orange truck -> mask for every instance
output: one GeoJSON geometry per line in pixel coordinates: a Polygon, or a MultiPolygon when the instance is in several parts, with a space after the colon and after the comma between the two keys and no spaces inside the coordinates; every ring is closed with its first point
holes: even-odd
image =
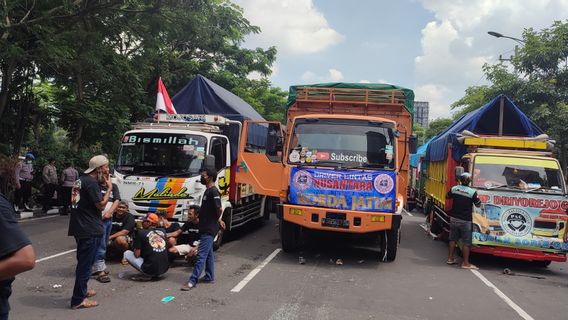
{"type": "Polygon", "coordinates": [[[281,199],[277,212],[282,248],[287,252],[297,249],[301,244],[301,235],[304,231],[313,230],[354,235],[361,238],[373,238],[378,245],[382,261],[391,261],[395,259],[400,237],[401,214],[406,198],[409,164],[409,154],[416,150],[416,139],[411,135],[414,94],[412,90],[392,85],[380,84],[329,83],[291,87],[287,107],[287,118],[285,130],[279,122],[245,121],[237,163],[237,179],[253,186],[256,193],[281,199]],[[265,142],[255,142],[248,138],[248,132],[257,130],[262,125],[268,134],[265,142]],[[259,150],[255,145],[267,146],[259,150]]]}

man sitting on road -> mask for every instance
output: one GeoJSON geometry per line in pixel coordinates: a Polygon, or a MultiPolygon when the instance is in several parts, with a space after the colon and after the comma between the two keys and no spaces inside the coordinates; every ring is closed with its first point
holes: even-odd
{"type": "Polygon", "coordinates": [[[447,264],[452,265],[457,263],[454,257],[454,253],[457,241],[462,240],[463,244],[462,252],[463,254],[463,260],[461,266],[464,269],[479,269],[474,265],[469,263],[470,248],[472,244],[472,210],[473,205],[480,208],[481,202],[477,196],[476,190],[469,187],[471,180],[471,175],[465,172],[460,175],[460,180],[461,184],[453,187],[447,194],[447,198],[453,199],[450,221],[449,252],[447,264]]]}
{"type": "Polygon", "coordinates": [[[181,229],[179,223],[175,222],[171,222],[167,219],[166,215],[166,211],[161,211],[156,215],[160,218],[159,227],[165,229],[167,236],[167,245],[168,249],[171,248],[177,244],[177,238],[176,236],[172,236],[174,233],[177,234],[177,231],[181,229]]]}
{"type": "MultiPolygon", "coordinates": [[[[113,215],[112,220],[111,235],[110,233],[108,248],[109,253],[116,254],[122,258],[125,251],[129,249],[132,244],[132,242],[135,226],[135,218],[129,211],[128,201],[122,199],[113,215]]],[[[124,264],[129,263],[123,259],[122,263],[124,264]]]]}
{"type": "Polygon", "coordinates": [[[191,262],[196,258],[199,241],[199,227],[198,229],[199,218],[198,214],[200,207],[197,205],[190,205],[188,212],[188,221],[179,229],[167,235],[176,239],[177,239],[177,244],[169,248],[169,252],[174,255],[185,256],[186,261],[191,262]]]}
{"type": "Polygon", "coordinates": [[[143,281],[148,281],[161,276],[166,273],[169,268],[168,252],[166,246],[166,231],[162,228],[156,228],[159,224],[159,219],[156,214],[150,213],[145,216],[142,223],[143,229],[138,231],[134,240],[134,251],[128,250],[124,252],[124,258],[136,269],[143,274],[131,278],[132,280],[143,281]]]}

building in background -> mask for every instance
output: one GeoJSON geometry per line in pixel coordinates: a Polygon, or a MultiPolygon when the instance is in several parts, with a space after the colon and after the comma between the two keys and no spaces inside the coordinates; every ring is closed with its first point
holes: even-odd
{"type": "Polygon", "coordinates": [[[428,128],[429,106],[429,102],[421,101],[414,101],[414,123],[419,123],[424,129],[428,128]]]}

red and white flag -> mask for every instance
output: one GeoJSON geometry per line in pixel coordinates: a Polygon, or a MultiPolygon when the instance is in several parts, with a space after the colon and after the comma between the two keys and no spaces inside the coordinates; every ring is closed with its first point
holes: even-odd
{"type": "Polygon", "coordinates": [[[160,76],[158,84],[158,89],[156,105],[156,111],[164,111],[168,114],[177,114],[177,113],[173,105],[160,76]]]}

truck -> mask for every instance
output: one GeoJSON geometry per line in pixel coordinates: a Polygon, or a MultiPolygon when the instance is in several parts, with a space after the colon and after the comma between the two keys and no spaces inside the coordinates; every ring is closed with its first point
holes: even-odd
{"type": "Polygon", "coordinates": [[[280,199],[277,210],[282,249],[286,252],[297,250],[302,244],[302,234],[306,231],[328,232],[362,239],[371,238],[380,251],[380,260],[387,261],[395,260],[400,237],[401,215],[406,197],[409,155],[416,147],[416,139],[411,135],[414,94],[412,90],[387,84],[327,83],[321,84],[291,86],[289,94],[286,118],[286,127],[277,122],[245,121],[238,161],[237,176],[239,180],[252,185],[258,193],[280,199]],[[266,146],[275,146],[259,152],[248,147],[248,132],[254,125],[266,127],[268,134],[266,146]]]}
{"type": "MultiPolygon", "coordinates": [[[[118,185],[122,198],[128,200],[130,212],[136,216],[143,216],[149,213],[164,213],[169,220],[182,222],[187,221],[187,212],[190,204],[200,205],[205,188],[200,182],[200,170],[207,166],[215,169],[218,173],[216,184],[222,196],[223,219],[226,225],[225,232],[241,226],[251,221],[269,217],[271,202],[267,197],[256,193],[252,186],[242,183],[235,177],[236,157],[242,126],[242,121],[246,119],[264,120],[248,103],[206,78],[199,75],[172,99],[179,114],[159,114],[156,118],[149,121],[134,124],[132,129],[124,133],[117,162],[113,170],[114,182],[118,185]]],[[[224,230],[220,230],[214,241],[214,248],[219,248],[223,239],[224,230]]],[[[261,129],[251,137],[264,134],[261,129]]]]}
{"type": "Polygon", "coordinates": [[[506,96],[499,95],[482,107],[463,116],[435,138],[428,147],[424,161],[428,162],[426,187],[428,219],[431,232],[443,237],[448,232],[452,202],[445,195],[457,182],[456,178],[463,172],[469,172],[472,177],[471,186],[476,189],[482,204],[480,208],[473,207],[473,243],[472,252],[516,259],[533,261],[537,265],[545,267],[553,261],[565,262],[568,245],[565,241],[568,201],[565,179],[558,160],[553,157],[552,148],[555,143],[506,96]]]}
{"type": "Polygon", "coordinates": [[[406,206],[405,208],[407,211],[411,211],[417,208],[424,210],[426,203],[425,185],[427,169],[427,162],[423,162],[425,153],[430,141],[434,138],[431,138],[422,145],[417,148],[417,152],[410,155],[410,181],[408,187],[406,206]]]}

